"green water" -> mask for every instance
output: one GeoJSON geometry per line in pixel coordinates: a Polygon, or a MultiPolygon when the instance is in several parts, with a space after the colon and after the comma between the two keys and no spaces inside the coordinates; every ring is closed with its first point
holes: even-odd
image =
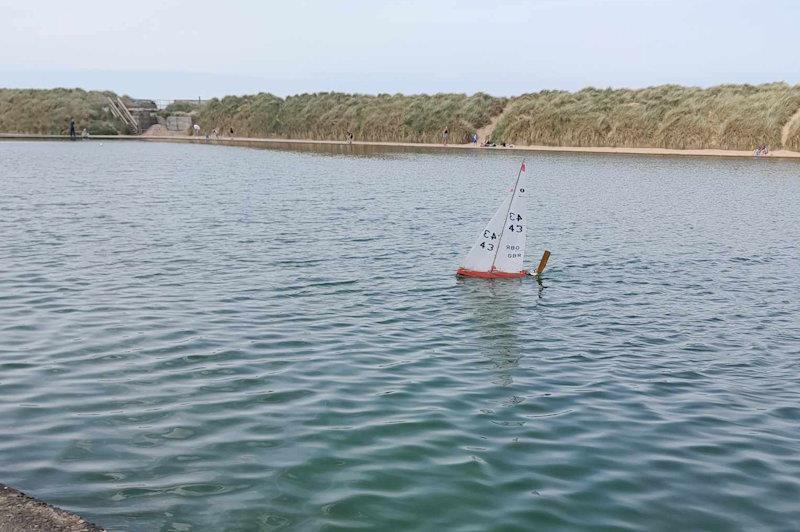
{"type": "Polygon", "coordinates": [[[554,254],[543,282],[457,280],[452,273],[510,185],[521,157],[512,153],[302,152],[174,144],[1,142],[0,158],[0,480],[115,530],[735,530],[791,530],[800,528],[800,251],[800,164],[779,161],[542,154],[527,158],[532,187],[528,262],[549,248],[554,254]]]}

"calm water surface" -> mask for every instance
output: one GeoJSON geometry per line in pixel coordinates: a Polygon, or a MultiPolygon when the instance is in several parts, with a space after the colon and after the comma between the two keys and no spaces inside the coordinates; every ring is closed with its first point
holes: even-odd
{"type": "Polygon", "coordinates": [[[800,528],[800,167],[796,162],[552,154],[527,157],[533,183],[529,261],[548,249],[554,252],[543,282],[459,280],[453,275],[461,257],[511,184],[521,155],[509,153],[321,153],[170,144],[1,142],[0,164],[0,480],[117,530],[400,529],[427,530],[641,529],[660,530],[795,530],[800,528]]]}

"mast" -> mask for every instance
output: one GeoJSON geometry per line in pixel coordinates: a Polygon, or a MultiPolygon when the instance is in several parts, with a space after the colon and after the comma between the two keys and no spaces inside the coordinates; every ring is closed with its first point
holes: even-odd
{"type": "MultiPolygon", "coordinates": [[[[521,175],[523,167],[525,163],[525,157],[520,166],[513,190],[511,199],[510,199],[508,208],[504,218],[504,222],[500,233],[498,241],[498,245],[493,258],[491,267],[490,268],[490,272],[494,270],[497,256],[500,250],[500,242],[502,242],[502,237],[505,229],[508,222],[508,216],[515,197],[518,190],[518,185],[521,175]]],[[[527,227],[527,219],[525,222],[527,227]]],[[[527,218],[527,212],[526,215],[527,218]]]]}

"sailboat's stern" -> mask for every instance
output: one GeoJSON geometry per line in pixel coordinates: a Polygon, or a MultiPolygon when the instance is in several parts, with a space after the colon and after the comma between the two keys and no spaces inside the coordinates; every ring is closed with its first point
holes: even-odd
{"type": "Polygon", "coordinates": [[[530,274],[527,270],[522,270],[518,272],[507,272],[495,270],[489,271],[476,271],[463,268],[459,268],[456,273],[457,276],[464,277],[472,277],[488,279],[506,279],[521,278],[530,274]]]}

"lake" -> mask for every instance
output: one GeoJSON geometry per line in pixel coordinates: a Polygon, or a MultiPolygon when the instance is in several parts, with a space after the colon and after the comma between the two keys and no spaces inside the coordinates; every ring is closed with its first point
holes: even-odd
{"type": "Polygon", "coordinates": [[[527,264],[553,251],[543,280],[458,280],[453,272],[513,182],[523,154],[485,150],[447,152],[327,147],[323,152],[135,142],[4,142],[0,147],[0,480],[114,530],[576,530],[787,530],[800,528],[800,168],[794,161],[569,154],[527,154],[527,170],[531,185],[527,264]]]}

